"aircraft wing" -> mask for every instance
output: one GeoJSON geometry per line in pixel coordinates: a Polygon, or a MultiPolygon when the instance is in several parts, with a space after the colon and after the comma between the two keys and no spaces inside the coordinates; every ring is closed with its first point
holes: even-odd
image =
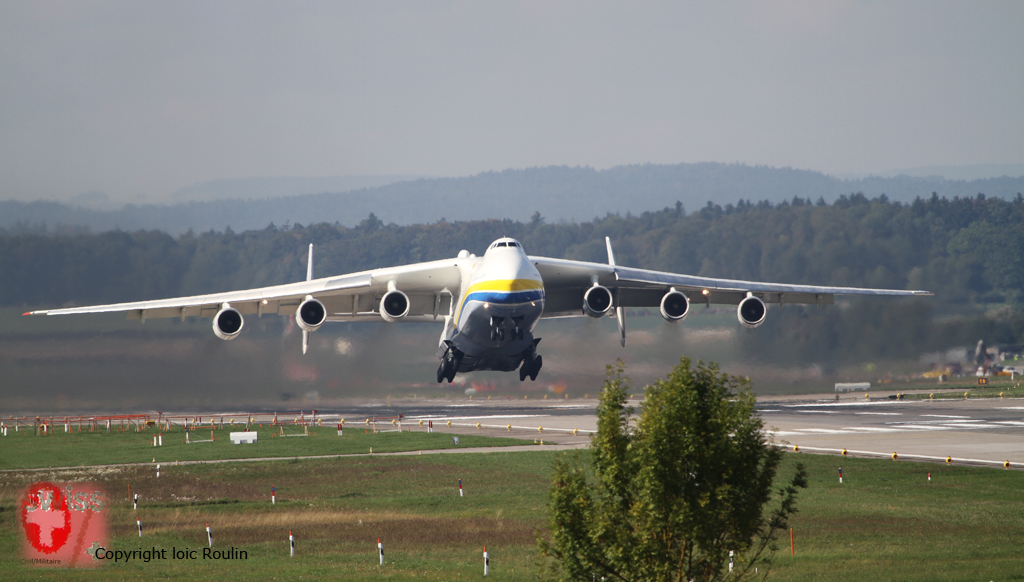
{"type": "Polygon", "coordinates": [[[226,302],[243,314],[271,314],[294,315],[300,303],[310,296],[322,302],[327,307],[327,321],[380,320],[379,300],[388,290],[389,281],[410,298],[410,312],[402,321],[419,321],[430,320],[449,314],[450,296],[458,293],[461,282],[458,259],[443,260],[316,279],[274,286],[188,297],[33,311],[24,315],[56,315],[119,312],[125,312],[128,319],[140,319],[199,316],[212,318],[226,302]]]}
{"type": "Polygon", "coordinates": [[[765,303],[832,304],[836,295],[917,296],[933,294],[926,291],[815,286],[710,278],[596,263],[540,257],[530,257],[544,280],[545,290],[545,317],[582,316],[583,293],[596,282],[612,291],[615,307],[658,307],[663,296],[671,287],[683,293],[694,303],[738,305],[748,292],[762,299],[765,303]]]}

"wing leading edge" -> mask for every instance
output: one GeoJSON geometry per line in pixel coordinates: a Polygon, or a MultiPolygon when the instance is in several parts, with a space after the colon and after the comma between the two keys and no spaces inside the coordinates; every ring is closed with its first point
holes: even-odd
{"type": "Polygon", "coordinates": [[[547,298],[545,317],[558,317],[582,315],[583,293],[594,284],[606,287],[615,294],[615,305],[622,307],[658,307],[665,293],[673,288],[686,295],[692,303],[737,305],[751,293],[769,304],[833,304],[835,295],[911,296],[931,296],[929,291],[839,287],[787,284],[703,277],[571,260],[540,257],[529,257],[544,279],[547,298]]]}
{"type": "Polygon", "coordinates": [[[457,294],[461,280],[456,258],[399,267],[389,268],[260,288],[186,297],[91,306],[32,311],[24,315],[62,315],[96,313],[127,312],[127,319],[141,319],[179,317],[213,317],[226,303],[243,314],[292,314],[307,297],[312,297],[324,303],[329,321],[349,321],[363,319],[380,319],[378,302],[390,285],[403,291],[410,299],[409,322],[447,315],[449,303],[441,300],[442,295],[457,294]]]}

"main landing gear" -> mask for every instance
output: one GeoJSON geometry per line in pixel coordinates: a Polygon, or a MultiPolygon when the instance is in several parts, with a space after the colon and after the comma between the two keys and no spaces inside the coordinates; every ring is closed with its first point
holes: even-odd
{"type": "Polygon", "coordinates": [[[437,382],[440,383],[446,379],[450,384],[453,381],[461,363],[464,354],[459,350],[449,343],[445,354],[437,371],[437,382]]]}
{"type": "Polygon", "coordinates": [[[538,337],[534,342],[525,355],[522,365],[519,370],[520,381],[524,381],[528,375],[531,381],[535,381],[538,374],[542,367],[542,357],[536,353],[536,347],[540,340],[538,337]]]}

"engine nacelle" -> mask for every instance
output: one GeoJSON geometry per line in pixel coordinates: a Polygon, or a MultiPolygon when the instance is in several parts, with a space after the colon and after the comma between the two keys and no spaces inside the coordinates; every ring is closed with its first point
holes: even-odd
{"type": "Polygon", "coordinates": [[[583,300],[583,309],[586,315],[593,317],[601,317],[607,314],[612,308],[612,295],[610,290],[600,285],[594,285],[585,292],[583,300]]]}
{"type": "Polygon", "coordinates": [[[382,298],[380,302],[380,314],[385,321],[392,323],[404,317],[409,313],[411,304],[407,295],[399,290],[390,290],[382,298]]]}
{"type": "Polygon", "coordinates": [[[327,313],[324,304],[318,300],[312,298],[308,298],[300,304],[296,312],[296,323],[303,331],[312,332],[318,329],[326,320],[327,313]]]}
{"type": "Polygon", "coordinates": [[[672,289],[663,296],[660,305],[660,312],[662,317],[667,321],[672,322],[681,321],[688,315],[689,309],[689,302],[688,298],[685,294],[674,289],[672,289]]]}
{"type": "Polygon", "coordinates": [[[226,341],[231,340],[238,336],[244,324],[244,320],[241,313],[236,309],[225,306],[214,316],[212,325],[215,335],[219,338],[226,341]]]}
{"type": "Polygon", "coordinates": [[[749,294],[739,304],[737,310],[737,315],[739,322],[748,328],[756,328],[764,322],[766,315],[767,308],[765,303],[758,297],[749,294]]]}

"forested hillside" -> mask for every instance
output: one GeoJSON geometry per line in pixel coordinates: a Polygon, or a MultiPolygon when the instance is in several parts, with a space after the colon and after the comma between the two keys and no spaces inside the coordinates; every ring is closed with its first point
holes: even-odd
{"type": "Polygon", "coordinates": [[[176,237],[157,231],[114,231],[97,234],[1,234],[0,241],[0,305],[33,307],[110,302],[184,295],[275,284],[304,278],[306,245],[316,244],[316,275],[321,276],[454,256],[461,248],[480,254],[493,239],[504,235],[518,238],[530,254],[605,262],[604,237],[611,236],[619,264],[710,276],[817,284],[934,290],[936,297],[910,300],[859,300],[824,310],[794,306],[771,308],[767,323],[754,334],[742,336],[749,349],[808,361],[888,356],[904,358],[976,341],[1017,342],[1024,340],[1024,322],[1019,311],[1024,278],[1024,196],[1009,201],[982,196],[949,199],[936,196],[907,204],[856,195],[840,197],[834,204],[798,198],[779,204],[741,202],[723,207],[712,204],[686,215],[680,206],[634,216],[609,215],[586,223],[552,224],[536,213],[532,220],[441,222],[403,226],[385,224],[372,214],[352,229],[338,224],[270,226],[261,230],[191,233],[176,237]]]}
{"type": "Polygon", "coordinates": [[[118,211],[89,209],[53,202],[0,201],[0,228],[29,227],[42,224],[100,231],[118,228],[126,230],[159,229],[176,235],[188,231],[223,230],[229,226],[237,231],[263,228],[268,224],[331,222],[353,227],[372,212],[385,222],[406,225],[440,220],[459,221],[499,218],[525,221],[538,209],[552,222],[592,220],[609,212],[622,214],[681,203],[690,211],[710,200],[723,205],[745,200],[765,200],[776,204],[798,198],[835,202],[840,195],[857,192],[907,202],[936,193],[947,198],[973,196],[981,192],[1008,200],[1024,190],[1024,177],[1007,177],[967,181],[903,176],[846,180],[807,170],[713,163],[622,166],[603,170],[581,167],[545,167],[489,172],[467,177],[410,180],[378,187],[342,192],[326,192],[253,200],[262,197],[258,183],[253,183],[247,197],[244,180],[234,191],[237,199],[162,205],[127,205],[118,211]]]}

